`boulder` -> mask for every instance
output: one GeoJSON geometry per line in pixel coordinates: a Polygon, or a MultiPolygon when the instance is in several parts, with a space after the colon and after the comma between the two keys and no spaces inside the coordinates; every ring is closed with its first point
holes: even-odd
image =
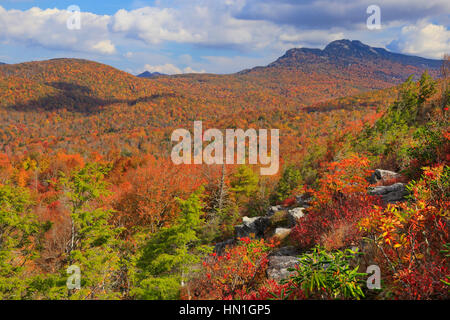
{"type": "Polygon", "coordinates": [[[296,208],[288,210],[288,222],[290,227],[294,227],[297,223],[299,219],[303,218],[305,215],[304,210],[306,209],[302,207],[297,207],[299,208],[296,208]]]}
{"type": "Polygon", "coordinates": [[[270,219],[267,217],[256,217],[252,218],[244,217],[243,220],[243,224],[235,226],[235,236],[238,238],[249,237],[253,235],[258,238],[263,238],[266,230],[270,224],[270,219]]]}
{"type": "Polygon", "coordinates": [[[375,184],[379,182],[389,181],[390,180],[401,177],[401,175],[395,172],[387,170],[380,169],[376,169],[369,179],[368,179],[371,184],[375,184]]]}
{"type": "Polygon", "coordinates": [[[291,233],[291,229],[289,228],[276,228],[274,233],[274,237],[275,236],[281,240],[286,238],[291,233]]]}
{"type": "Polygon", "coordinates": [[[243,224],[247,226],[249,226],[256,222],[255,221],[259,219],[261,217],[256,217],[250,218],[246,216],[244,216],[243,219],[243,224]]]}
{"type": "Polygon", "coordinates": [[[275,206],[271,206],[268,211],[267,214],[267,216],[271,216],[275,214],[277,212],[281,210],[283,208],[279,205],[275,206]]]}
{"type": "Polygon", "coordinates": [[[368,193],[371,195],[377,195],[381,196],[384,203],[393,203],[405,200],[405,196],[408,195],[408,191],[403,183],[398,183],[388,186],[381,186],[370,188],[368,193]]]}
{"type": "Polygon", "coordinates": [[[279,281],[283,279],[287,279],[291,274],[295,274],[295,271],[288,271],[289,268],[295,268],[298,262],[298,258],[294,256],[270,256],[268,265],[267,274],[268,278],[277,281],[279,281]]]}
{"type": "Polygon", "coordinates": [[[274,251],[270,253],[270,256],[296,256],[300,254],[301,253],[298,248],[297,248],[293,246],[285,246],[287,247],[282,247],[274,250],[274,251]]]}

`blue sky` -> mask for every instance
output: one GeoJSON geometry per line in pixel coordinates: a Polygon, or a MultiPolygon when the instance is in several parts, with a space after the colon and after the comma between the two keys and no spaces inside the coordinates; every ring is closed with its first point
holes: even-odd
{"type": "Polygon", "coordinates": [[[210,0],[94,1],[77,0],[63,1],[0,0],[0,61],[10,63],[64,57],[84,58],[105,63],[134,74],[147,70],[173,74],[196,72],[231,73],[258,65],[267,65],[292,47],[313,47],[322,48],[331,41],[344,38],[356,39],[373,46],[384,47],[392,51],[434,58],[438,58],[450,51],[450,2],[446,0],[377,0],[381,15],[381,29],[371,30],[367,28],[366,21],[369,16],[366,11],[372,0],[320,0],[210,0]],[[81,9],[79,30],[70,30],[67,26],[67,20],[73,19],[74,14],[66,10],[71,5],[76,5],[81,9]]]}

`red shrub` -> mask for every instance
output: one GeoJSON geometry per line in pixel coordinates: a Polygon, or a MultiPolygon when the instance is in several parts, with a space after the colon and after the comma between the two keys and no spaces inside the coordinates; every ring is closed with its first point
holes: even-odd
{"type": "Polygon", "coordinates": [[[275,299],[280,300],[284,299],[295,300],[301,300],[306,298],[301,289],[297,288],[291,283],[280,284],[273,280],[267,280],[267,282],[256,290],[248,293],[243,293],[240,298],[243,300],[271,300],[275,299]]]}
{"type": "Polygon", "coordinates": [[[252,240],[248,238],[242,238],[237,246],[226,249],[223,256],[217,256],[214,252],[202,265],[201,275],[189,283],[190,299],[208,299],[212,300],[216,299],[220,300],[227,299],[238,299],[248,291],[256,289],[265,276],[265,273],[268,262],[268,255],[270,250],[274,245],[271,243],[266,243],[264,239],[258,240],[252,240]]]}
{"type": "MultiPolygon", "coordinates": [[[[362,194],[350,194],[341,197],[340,202],[333,202],[317,207],[312,208],[309,214],[300,221],[302,222],[295,226],[291,234],[291,239],[301,247],[310,247],[318,244],[323,237],[333,230],[345,229],[347,230],[340,240],[343,246],[350,244],[362,236],[356,224],[364,217],[370,213],[374,205],[379,203],[379,198],[362,194]]],[[[327,247],[333,247],[328,244],[327,247]]]]}
{"type": "Polygon", "coordinates": [[[284,207],[289,207],[294,205],[295,203],[296,205],[296,199],[295,197],[291,197],[286,199],[280,204],[284,207]]]}

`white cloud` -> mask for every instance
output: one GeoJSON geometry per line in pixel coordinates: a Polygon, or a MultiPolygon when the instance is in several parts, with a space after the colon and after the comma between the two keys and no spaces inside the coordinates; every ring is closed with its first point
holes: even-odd
{"type": "Polygon", "coordinates": [[[96,44],[92,46],[92,50],[93,49],[101,53],[108,54],[112,54],[116,53],[116,49],[115,47],[110,40],[102,40],[104,41],[100,41],[96,44]]]}
{"type": "Polygon", "coordinates": [[[171,0],[172,8],[165,8],[168,2],[158,1],[152,6],[138,7],[148,2],[136,0],[133,11],[122,9],[111,15],[99,15],[87,12],[81,12],[81,30],[67,30],[66,23],[71,14],[65,10],[32,8],[28,10],[6,10],[0,5],[0,44],[5,45],[21,44],[27,46],[38,46],[46,49],[80,52],[89,57],[93,54],[113,56],[118,53],[126,60],[132,70],[136,70],[150,60],[149,71],[171,74],[201,72],[231,73],[257,65],[266,65],[292,47],[322,47],[331,41],[343,38],[359,39],[369,44],[378,44],[382,46],[397,38],[392,44],[401,52],[438,58],[443,52],[449,52],[449,37],[445,22],[416,23],[417,17],[448,12],[450,5],[446,0],[400,0],[396,2],[385,0],[378,1],[382,11],[383,30],[377,33],[370,32],[364,27],[367,16],[365,10],[372,0],[361,0],[343,3],[337,0],[306,1],[290,0],[171,0]],[[207,57],[193,57],[176,50],[174,55],[167,54],[164,45],[168,43],[185,44],[203,48],[232,49],[227,52],[228,57],[218,57],[208,50],[207,57]],[[407,23],[414,25],[399,29],[407,23]]]}
{"type": "Polygon", "coordinates": [[[195,70],[190,67],[187,67],[183,69],[183,73],[204,73],[207,72],[203,69],[199,71],[195,70]]]}
{"type": "Polygon", "coordinates": [[[115,33],[122,33],[126,36],[132,38],[142,40],[150,44],[157,44],[163,41],[188,42],[194,42],[200,37],[185,29],[181,21],[180,13],[174,9],[166,8],[162,9],[154,7],[146,7],[130,11],[122,9],[117,12],[111,17],[109,26],[111,31],[115,33]]]}
{"type": "Polygon", "coordinates": [[[450,31],[444,25],[438,25],[424,21],[423,21],[416,25],[406,26],[402,28],[400,38],[391,43],[390,47],[398,51],[409,54],[441,59],[444,54],[450,52],[450,31]]]}
{"type": "Polygon", "coordinates": [[[205,70],[197,71],[189,67],[182,69],[170,63],[165,63],[167,64],[160,65],[156,65],[154,66],[147,64],[144,67],[144,71],[155,72],[172,75],[174,74],[191,73],[205,73],[205,70]]]}
{"type": "Polygon", "coordinates": [[[213,6],[207,6],[195,5],[185,6],[181,9],[146,7],[129,11],[122,9],[112,16],[109,26],[112,32],[121,34],[128,38],[141,40],[148,44],[158,44],[165,41],[213,46],[231,46],[236,45],[249,46],[254,48],[267,46],[275,38],[280,34],[281,28],[271,22],[244,20],[234,18],[230,10],[222,11],[213,6]]]}
{"type": "Polygon", "coordinates": [[[181,69],[172,64],[168,63],[167,64],[161,65],[151,66],[153,65],[146,64],[144,67],[145,70],[151,72],[156,72],[166,74],[180,74],[182,73],[181,69]]]}
{"type": "Polygon", "coordinates": [[[107,28],[110,17],[97,15],[85,12],[81,13],[81,30],[69,30],[67,27],[67,22],[73,14],[65,10],[53,9],[47,9],[43,10],[36,7],[24,11],[18,10],[6,10],[0,6],[0,40],[21,43],[28,45],[35,45],[50,49],[69,50],[105,54],[112,54],[116,52],[114,45],[109,38],[108,28],[107,28]]]}
{"type": "Polygon", "coordinates": [[[252,68],[256,66],[261,66],[266,65],[278,58],[280,54],[269,55],[265,57],[257,57],[235,56],[228,57],[224,56],[203,56],[202,59],[206,60],[205,66],[207,67],[208,72],[219,73],[232,73],[240,71],[244,69],[252,68]]]}

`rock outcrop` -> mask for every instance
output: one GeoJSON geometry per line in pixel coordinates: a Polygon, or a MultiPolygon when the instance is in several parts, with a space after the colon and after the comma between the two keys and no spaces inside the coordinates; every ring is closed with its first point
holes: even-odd
{"type": "Polygon", "coordinates": [[[274,230],[275,234],[281,238],[285,238],[290,233],[290,229],[296,225],[299,219],[303,218],[305,215],[305,207],[307,207],[311,200],[308,196],[302,195],[295,197],[296,203],[293,205],[297,207],[289,209],[279,205],[269,207],[265,216],[251,217],[243,217],[243,221],[241,225],[235,226],[235,237],[238,238],[253,236],[257,238],[261,238],[265,236],[270,226],[274,230]]]}
{"type": "Polygon", "coordinates": [[[253,235],[258,238],[264,237],[265,231],[270,224],[270,218],[265,216],[263,217],[256,217],[252,218],[244,217],[242,225],[237,225],[235,228],[235,236],[238,238],[247,237],[253,235]]]}
{"type": "Polygon", "coordinates": [[[303,194],[295,197],[297,202],[297,205],[301,207],[307,208],[309,207],[311,202],[312,202],[312,198],[307,194],[303,194]]]}
{"type": "Polygon", "coordinates": [[[382,199],[384,203],[396,203],[394,202],[404,201],[406,196],[408,195],[408,191],[403,183],[398,183],[388,186],[381,186],[370,188],[368,192],[371,195],[376,195],[381,196],[382,199]]]}
{"type": "Polygon", "coordinates": [[[299,207],[292,209],[288,210],[288,223],[289,227],[294,227],[300,219],[304,217],[305,215],[304,210],[306,209],[303,207],[299,207]]]}
{"type": "Polygon", "coordinates": [[[369,179],[368,179],[371,184],[375,184],[381,182],[385,182],[394,179],[400,178],[402,176],[401,175],[395,172],[381,169],[376,169],[369,179]]]}
{"type": "Polygon", "coordinates": [[[270,256],[268,266],[267,273],[268,279],[272,279],[276,281],[280,281],[280,280],[288,278],[290,275],[296,273],[292,271],[288,271],[289,268],[295,268],[298,262],[298,258],[294,256],[270,256]]]}
{"type": "Polygon", "coordinates": [[[281,210],[282,210],[282,206],[278,205],[276,206],[271,206],[268,211],[267,214],[267,216],[271,216],[277,212],[281,210]]]}
{"type": "Polygon", "coordinates": [[[276,228],[274,234],[277,238],[281,240],[284,239],[289,236],[291,232],[291,228],[276,228]]]}
{"type": "Polygon", "coordinates": [[[231,246],[235,244],[237,239],[247,237],[263,238],[266,236],[276,236],[281,240],[289,236],[293,227],[305,216],[305,207],[307,207],[311,200],[310,198],[304,195],[295,196],[296,202],[293,208],[286,208],[280,205],[269,207],[265,216],[251,217],[243,217],[241,225],[235,226],[235,231],[234,238],[216,244],[214,252],[221,254],[227,246],[231,246]]]}

